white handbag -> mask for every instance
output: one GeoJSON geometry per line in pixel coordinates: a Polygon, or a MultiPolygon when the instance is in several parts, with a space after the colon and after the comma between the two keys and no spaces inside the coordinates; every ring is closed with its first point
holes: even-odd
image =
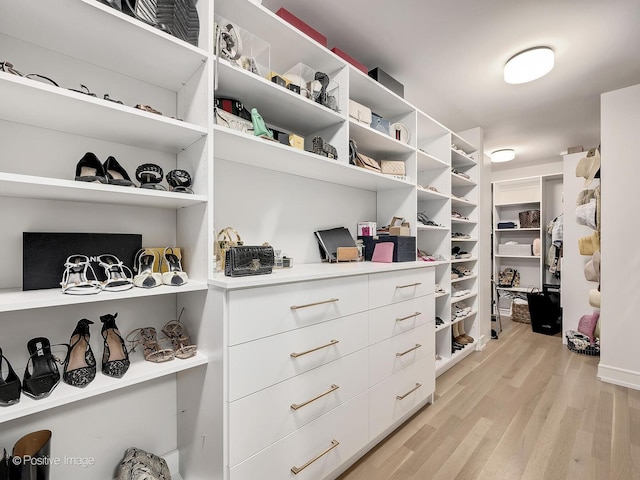
{"type": "Polygon", "coordinates": [[[349,102],[349,116],[354,119],[363,124],[370,125],[372,121],[372,113],[371,109],[350,99],[349,102]]]}

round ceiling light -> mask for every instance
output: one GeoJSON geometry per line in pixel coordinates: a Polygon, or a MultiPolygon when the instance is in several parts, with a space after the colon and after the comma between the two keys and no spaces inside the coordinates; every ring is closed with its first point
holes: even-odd
{"type": "Polygon", "coordinates": [[[495,163],[505,162],[513,160],[515,157],[515,151],[512,149],[500,149],[502,150],[497,150],[491,153],[491,161],[495,163]]]}
{"type": "Polygon", "coordinates": [[[504,81],[510,84],[517,84],[529,82],[540,78],[550,72],[554,66],[554,53],[552,49],[548,47],[535,47],[520,52],[509,59],[504,68],[504,81]]]}

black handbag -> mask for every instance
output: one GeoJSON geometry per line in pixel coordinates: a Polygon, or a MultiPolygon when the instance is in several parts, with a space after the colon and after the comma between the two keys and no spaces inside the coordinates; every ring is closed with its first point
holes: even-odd
{"type": "Polygon", "coordinates": [[[225,266],[224,268],[225,276],[236,277],[270,274],[274,266],[274,249],[270,246],[235,246],[228,249],[225,255],[225,266]]]}
{"type": "Polygon", "coordinates": [[[327,157],[333,159],[338,159],[337,151],[335,147],[331,145],[319,136],[315,136],[312,141],[313,147],[313,153],[327,157]]]}

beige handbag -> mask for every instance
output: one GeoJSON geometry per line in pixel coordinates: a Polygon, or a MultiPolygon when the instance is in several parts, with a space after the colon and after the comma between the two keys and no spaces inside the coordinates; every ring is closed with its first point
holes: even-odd
{"type": "Polygon", "coordinates": [[[404,161],[386,160],[381,160],[380,164],[381,166],[381,173],[385,174],[403,176],[406,174],[405,164],[404,161]]]}
{"type": "Polygon", "coordinates": [[[214,252],[216,259],[216,270],[217,272],[225,270],[225,262],[226,252],[232,247],[242,246],[243,242],[237,230],[231,227],[226,227],[218,233],[214,246],[214,252]]]}

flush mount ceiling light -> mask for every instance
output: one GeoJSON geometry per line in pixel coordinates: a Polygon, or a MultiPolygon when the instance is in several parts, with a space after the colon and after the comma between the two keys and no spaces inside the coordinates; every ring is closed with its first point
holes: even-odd
{"type": "Polygon", "coordinates": [[[554,66],[554,53],[552,49],[548,47],[535,47],[520,52],[509,59],[504,68],[504,81],[510,84],[517,84],[529,82],[540,78],[550,72],[554,66]]]}
{"type": "Polygon", "coordinates": [[[495,163],[511,161],[515,158],[515,151],[512,149],[500,149],[502,150],[497,150],[491,153],[491,161],[495,163]]]}

